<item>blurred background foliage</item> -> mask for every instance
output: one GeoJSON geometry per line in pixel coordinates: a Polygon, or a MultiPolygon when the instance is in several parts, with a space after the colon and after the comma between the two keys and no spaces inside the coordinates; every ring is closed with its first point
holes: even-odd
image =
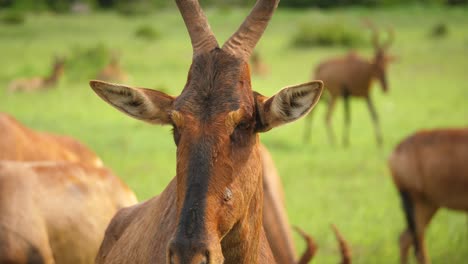
{"type": "MultiPolygon", "coordinates": [[[[150,12],[151,8],[165,8],[169,6],[174,5],[172,1],[152,0],[0,0],[0,9],[6,9],[36,11],[41,11],[50,10],[56,12],[68,12],[85,5],[86,8],[111,9],[115,9],[124,14],[130,14],[150,12]]],[[[360,6],[375,7],[396,5],[411,4],[444,5],[468,5],[468,0],[332,0],[281,0],[282,7],[300,8],[305,7],[310,7],[329,8],[351,6],[360,6]]],[[[250,6],[256,0],[201,0],[202,5],[208,6],[212,5],[223,6],[250,6]]]]}

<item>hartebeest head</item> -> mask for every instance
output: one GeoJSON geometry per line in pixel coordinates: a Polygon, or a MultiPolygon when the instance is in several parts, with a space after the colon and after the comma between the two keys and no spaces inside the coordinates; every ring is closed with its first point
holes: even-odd
{"type": "MultiPolygon", "coordinates": [[[[240,239],[258,240],[261,224],[261,209],[263,196],[261,179],[262,171],[258,148],[258,133],[295,120],[307,114],[317,102],[322,91],[322,83],[317,81],[285,88],[274,96],[269,98],[252,91],[248,60],[280,0],[259,0],[237,32],[220,48],[204,14],[197,0],[176,0],[190,36],[193,49],[193,58],[187,82],[181,94],[175,97],[153,90],[123,86],[96,81],[91,81],[90,85],[99,96],[114,107],[135,118],[156,124],[172,125],[174,141],[177,146],[177,195],[178,225],[168,249],[168,263],[222,263],[240,256],[223,256],[224,248],[233,248],[240,239]],[[232,230],[243,230],[236,233],[232,230]]],[[[256,251],[257,241],[251,249],[238,249],[256,251]]]]}
{"type": "Polygon", "coordinates": [[[372,43],[374,47],[374,57],[372,62],[374,67],[374,71],[373,73],[376,79],[379,81],[384,92],[388,92],[388,85],[386,73],[387,66],[390,62],[394,60],[393,56],[388,55],[388,50],[393,42],[394,38],[394,33],[392,28],[387,28],[388,37],[386,41],[382,42],[379,37],[379,31],[374,25],[370,24],[369,25],[372,31],[372,43]]]}

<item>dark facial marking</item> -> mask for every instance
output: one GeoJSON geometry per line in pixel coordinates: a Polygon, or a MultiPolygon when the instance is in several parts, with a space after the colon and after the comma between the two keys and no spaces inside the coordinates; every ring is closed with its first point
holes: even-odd
{"type": "Polygon", "coordinates": [[[189,157],[187,174],[186,176],[187,182],[185,198],[181,212],[178,230],[177,237],[181,239],[186,238],[190,239],[197,238],[202,235],[204,222],[206,195],[208,190],[208,186],[210,175],[210,165],[212,162],[212,148],[213,144],[208,137],[204,137],[191,146],[189,157]]]}

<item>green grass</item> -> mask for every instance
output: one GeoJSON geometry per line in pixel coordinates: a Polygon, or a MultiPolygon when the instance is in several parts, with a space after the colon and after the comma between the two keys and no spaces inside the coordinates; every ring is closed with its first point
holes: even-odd
{"type": "MultiPolygon", "coordinates": [[[[330,147],[327,140],[323,120],[325,104],[319,104],[315,111],[312,140],[307,144],[302,144],[303,120],[274,130],[261,135],[262,140],[270,149],[283,180],[286,193],[289,216],[292,223],[302,227],[314,236],[320,247],[314,263],[338,263],[337,245],[329,226],[330,222],[336,224],[352,246],[354,263],[398,263],[398,236],[404,225],[400,202],[386,166],[386,157],[401,139],[416,130],[424,128],[468,126],[468,10],[410,7],[386,10],[359,9],[328,11],[293,11],[280,9],[257,47],[271,71],[270,77],[252,80],[254,89],[266,95],[271,95],[284,86],[309,81],[312,70],[322,59],[346,53],[344,49],[313,48],[296,50],[289,46],[298,24],[320,18],[357,24],[364,17],[372,18],[377,25],[391,25],[395,28],[396,40],[390,52],[399,57],[399,62],[391,66],[389,73],[390,92],[385,96],[377,86],[372,92],[381,120],[385,140],[383,149],[376,148],[371,122],[364,102],[357,100],[352,101],[351,148],[330,147]],[[430,27],[442,20],[451,28],[446,38],[431,41],[426,35],[430,27]]],[[[42,15],[28,16],[24,24],[16,27],[0,25],[0,44],[1,56],[0,87],[4,89],[13,78],[46,74],[53,54],[70,54],[73,47],[92,47],[102,43],[122,53],[122,64],[131,76],[129,84],[150,88],[165,87],[166,92],[177,96],[185,83],[192,53],[188,35],[179,14],[170,9],[147,16],[127,18],[111,13],[92,14],[86,17],[42,15]],[[155,24],[161,33],[158,42],[150,43],[135,40],[134,29],[143,24],[155,24]]],[[[88,80],[75,81],[65,76],[56,89],[36,94],[8,94],[0,88],[0,111],[8,112],[29,126],[36,129],[72,135],[93,148],[114,171],[126,181],[142,200],[159,193],[175,174],[175,149],[169,127],[152,126],[129,118],[110,107],[95,95],[88,86],[88,80]]],[[[440,210],[428,230],[427,242],[433,263],[465,263],[468,256],[468,228],[465,214],[440,210]]],[[[233,10],[227,13],[211,9],[206,12],[221,43],[236,29],[248,10],[233,10]]],[[[341,138],[343,118],[342,104],[338,104],[334,118],[335,133],[341,138]]],[[[371,50],[367,48],[358,51],[367,56],[371,54],[371,50]]],[[[298,249],[302,249],[302,243],[296,236],[298,249]]]]}

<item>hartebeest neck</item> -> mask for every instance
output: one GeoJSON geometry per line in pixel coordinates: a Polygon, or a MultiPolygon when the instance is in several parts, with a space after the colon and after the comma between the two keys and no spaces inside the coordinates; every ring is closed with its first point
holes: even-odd
{"type": "MultiPolygon", "coordinates": [[[[251,200],[248,208],[244,216],[223,239],[221,243],[223,254],[225,259],[225,263],[231,263],[254,264],[259,263],[261,233],[263,229],[262,225],[263,191],[261,179],[257,186],[257,190],[251,200]]],[[[262,175],[258,176],[261,178],[262,175]]]]}

